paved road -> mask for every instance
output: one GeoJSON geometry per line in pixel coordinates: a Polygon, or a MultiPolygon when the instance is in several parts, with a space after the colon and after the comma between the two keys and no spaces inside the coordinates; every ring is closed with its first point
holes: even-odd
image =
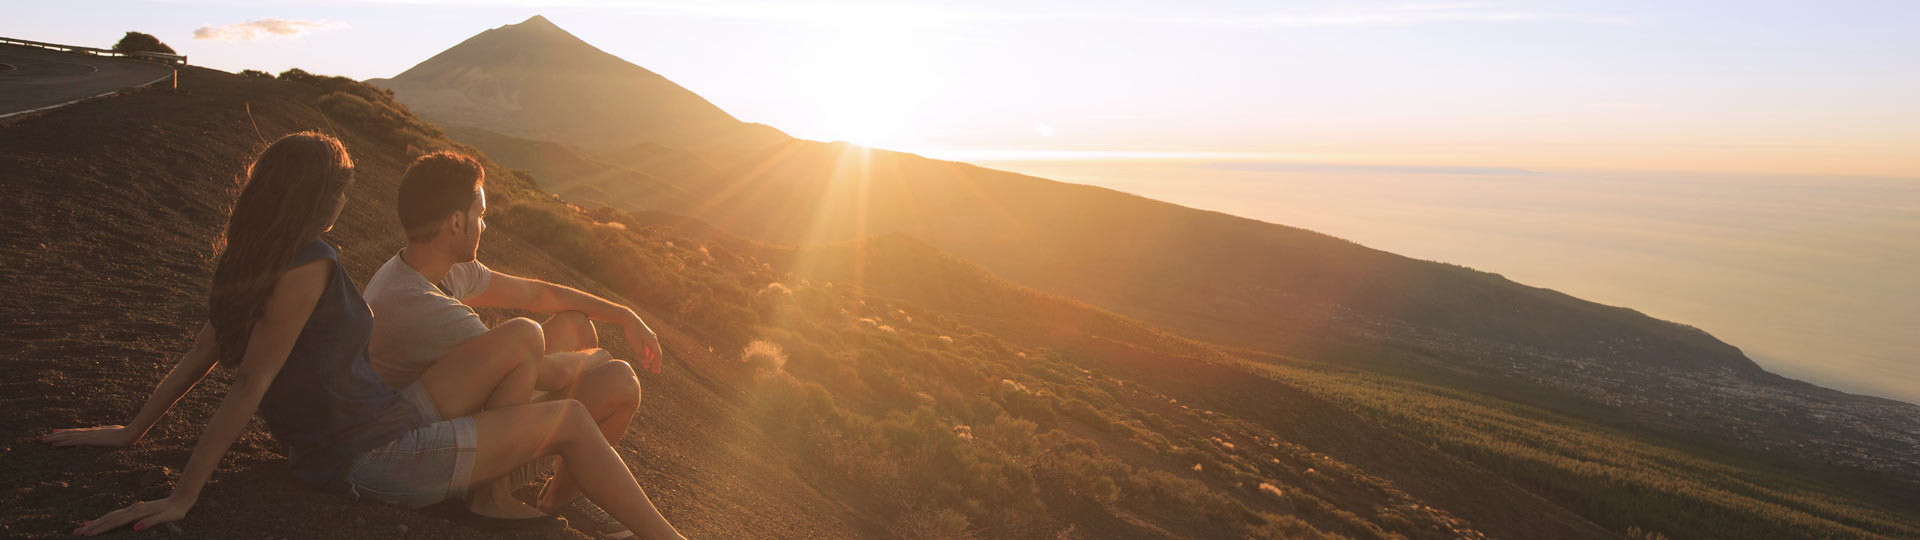
{"type": "Polygon", "coordinates": [[[12,45],[0,45],[0,63],[12,68],[0,67],[0,116],[59,104],[145,84],[171,74],[171,67],[155,63],[121,58],[99,57],[12,45]]]}

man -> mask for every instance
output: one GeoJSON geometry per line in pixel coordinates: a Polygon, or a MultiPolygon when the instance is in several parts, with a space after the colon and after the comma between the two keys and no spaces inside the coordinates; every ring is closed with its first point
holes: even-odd
{"type": "MultiPolygon", "coordinates": [[[[405,172],[398,193],[398,213],[409,243],[371,276],[364,295],[376,318],[370,347],[373,370],[390,386],[405,387],[438,362],[473,362],[467,370],[477,377],[512,372],[529,374],[522,383],[545,394],[540,399],[576,399],[588,408],[610,445],[622,438],[642,399],[633,367],[600,351],[593,320],[618,325],[639,354],[641,364],[655,374],[661,371],[661,349],[656,335],[631,309],[584,292],[547,282],[495,272],[475,259],[485,224],[484,170],[474,159],[457,153],[441,152],[420,157],[405,172]],[[554,314],[541,323],[520,317],[489,329],[473,311],[483,306],[554,314]],[[529,351],[522,357],[501,361],[503,351],[529,351]]],[[[604,538],[625,538],[632,533],[584,498],[562,473],[543,488],[535,507],[542,513],[562,515],[578,530],[604,538]]],[[[523,474],[484,489],[511,491],[529,479],[523,474]]]]}

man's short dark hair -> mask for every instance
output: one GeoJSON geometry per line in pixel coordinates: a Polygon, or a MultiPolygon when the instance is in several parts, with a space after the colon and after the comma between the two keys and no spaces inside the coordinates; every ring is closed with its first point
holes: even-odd
{"type": "Polygon", "coordinates": [[[454,213],[467,211],[484,184],[484,170],[476,160],[463,154],[449,151],[442,151],[420,156],[409,166],[400,182],[397,200],[398,216],[410,242],[431,242],[438,234],[441,221],[454,213]]]}

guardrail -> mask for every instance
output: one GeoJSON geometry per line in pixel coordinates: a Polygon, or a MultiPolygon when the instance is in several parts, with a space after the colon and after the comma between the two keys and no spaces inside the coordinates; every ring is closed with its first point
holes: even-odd
{"type": "Polygon", "coordinates": [[[75,46],[16,39],[12,38],[0,37],[0,44],[12,44],[46,49],[65,52],[98,56],[126,57],[158,61],[175,65],[187,65],[187,56],[183,55],[137,51],[117,51],[87,47],[75,46]]]}

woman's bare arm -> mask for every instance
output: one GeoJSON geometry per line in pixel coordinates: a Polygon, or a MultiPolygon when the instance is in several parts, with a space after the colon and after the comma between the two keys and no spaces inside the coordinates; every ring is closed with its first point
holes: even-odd
{"type": "Polygon", "coordinates": [[[115,425],[86,428],[60,429],[42,437],[43,441],[59,446],[92,446],[123,447],[135,444],[170,410],[173,405],[209,373],[216,362],[214,334],[211,324],[205,324],[197,335],[193,347],[156,387],[134,419],[126,426],[115,425]]]}
{"type": "Polygon", "coordinates": [[[180,480],[169,498],[138,503],[108,514],[77,529],[74,534],[91,535],[108,531],[133,522],[136,530],[180,519],[194,504],[221,459],[248,424],[264,394],[284,364],[323,291],[332,268],[328,261],[315,261],[282,274],[268,299],[262,317],[255,322],[234,381],[194,448],[180,480]]]}

